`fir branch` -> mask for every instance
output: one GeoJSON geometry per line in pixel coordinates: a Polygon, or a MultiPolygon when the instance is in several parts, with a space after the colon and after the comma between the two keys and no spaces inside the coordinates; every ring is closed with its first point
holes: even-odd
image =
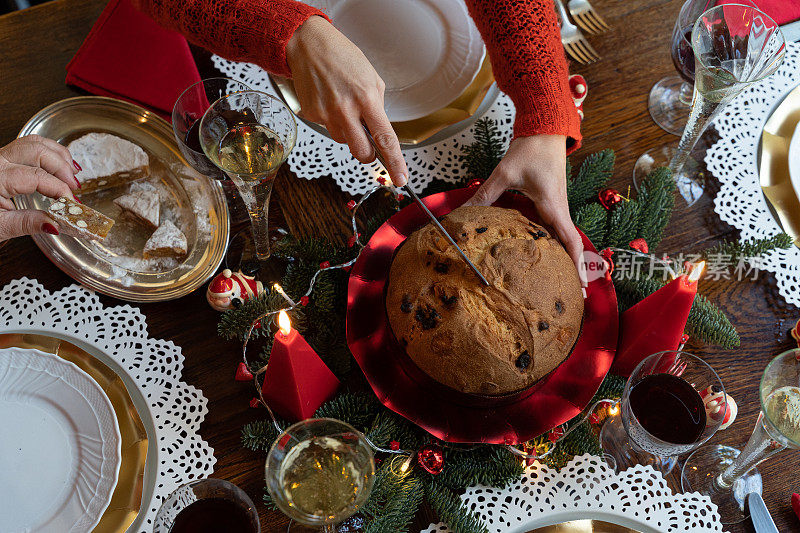
{"type": "MultiPolygon", "coordinates": [[[[247,424],[242,428],[241,442],[244,447],[253,451],[268,451],[279,434],[270,420],[266,419],[247,424]]],[[[282,420],[278,419],[278,423],[282,429],[288,428],[289,424],[282,420]]]]}
{"type": "Polygon", "coordinates": [[[332,418],[342,420],[362,431],[369,426],[377,414],[381,411],[381,407],[374,394],[363,392],[356,393],[344,392],[336,396],[319,407],[315,413],[315,418],[332,418]]]}
{"type": "Polygon", "coordinates": [[[399,490],[395,491],[392,496],[381,509],[380,513],[365,526],[363,533],[399,533],[408,531],[408,527],[418,510],[425,495],[423,484],[421,480],[412,475],[408,475],[399,486],[399,490]]]}
{"type": "MultiPolygon", "coordinates": [[[[236,339],[243,341],[246,334],[254,320],[263,314],[286,307],[286,301],[276,292],[271,288],[264,296],[243,302],[239,308],[230,310],[222,313],[218,327],[218,334],[225,339],[236,339]]],[[[289,313],[295,326],[300,328],[304,320],[303,313],[299,311],[293,311],[289,313]]],[[[262,336],[270,337],[268,324],[262,324],[262,328],[254,330],[251,338],[255,339],[262,336]]]]}
{"type": "Polygon", "coordinates": [[[262,500],[265,506],[269,510],[274,511],[278,511],[280,510],[274,501],[269,492],[265,488],[263,493],[262,500]]]}
{"type": "Polygon", "coordinates": [[[604,399],[619,399],[622,395],[627,379],[621,376],[609,373],[603,381],[592,399],[590,403],[593,404],[598,401],[604,399]]]}
{"type": "Polygon", "coordinates": [[[497,487],[503,487],[523,476],[524,469],[518,457],[513,454],[504,446],[487,445],[474,448],[469,451],[461,451],[457,449],[445,449],[445,467],[436,479],[436,483],[441,483],[454,490],[462,490],[467,487],[477,485],[483,485],[497,487]]]}
{"type": "Polygon", "coordinates": [[[596,247],[600,248],[606,234],[608,222],[609,214],[607,210],[597,203],[590,203],[579,210],[576,214],[574,219],[575,223],[596,247]]]}
{"type": "Polygon", "coordinates": [[[640,209],[639,203],[635,200],[622,201],[614,208],[610,219],[609,230],[607,235],[601,246],[605,248],[610,246],[613,247],[628,248],[630,242],[638,236],[640,209]]]}
{"type": "Polygon", "coordinates": [[[455,533],[488,533],[488,528],[474,513],[464,506],[458,495],[432,478],[425,481],[425,495],[426,499],[441,520],[447,524],[449,529],[455,533]]]}
{"type": "Polygon", "coordinates": [[[771,237],[759,239],[755,238],[744,242],[736,241],[724,242],[707,249],[702,252],[702,257],[706,259],[714,256],[723,257],[729,257],[733,263],[736,263],[754,258],[760,257],[776,249],[789,249],[793,244],[793,239],[787,233],[779,233],[771,237]]]}
{"type": "Polygon", "coordinates": [[[366,433],[369,438],[377,445],[385,448],[393,440],[397,441],[403,449],[415,450],[422,446],[427,441],[429,436],[417,427],[412,425],[405,419],[388,410],[381,410],[373,421],[372,425],[366,433]]]}
{"type": "Polygon", "coordinates": [[[704,296],[699,293],[695,298],[688,318],[686,331],[692,337],[698,338],[704,342],[715,344],[727,349],[738,347],[741,343],[738,333],[725,314],[704,296]]]}
{"type": "Polygon", "coordinates": [[[474,134],[475,140],[471,145],[464,147],[459,158],[467,176],[467,181],[477,179],[485,181],[492,173],[504,155],[502,138],[495,122],[486,117],[475,122],[474,127],[474,134]]]}
{"type": "Polygon", "coordinates": [[[660,243],[664,230],[670,219],[674,206],[676,186],[670,169],[662,167],[651,171],[641,185],[637,198],[640,208],[639,223],[635,237],[644,238],[651,250],[655,250],[660,243]]]}
{"type": "Polygon", "coordinates": [[[574,219],[577,212],[587,203],[596,198],[600,190],[606,185],[612,174],[615,158],[613,150],[608,149],[589,155],[583,162],[576,176],[567,182],[567,192],[570,213],[574,219]]]}

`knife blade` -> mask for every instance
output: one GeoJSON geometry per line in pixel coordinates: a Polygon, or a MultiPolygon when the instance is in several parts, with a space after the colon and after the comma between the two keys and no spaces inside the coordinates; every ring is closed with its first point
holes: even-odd
{"type": "MultiPolygon", "coordinates": [[[[408,182],[402,188],[423,211],[439,231],[457,251],[461,257],[485,286],[490,286],[490,284],[478,269],[469,259],[452,237],[428,208],[410,187],[408,182]]],[[[376,158],[385,168],[388,168],[381,152],[374,140],[370,131],[366,125],[362,125],[369,141],[375,150],[376,158]]]]}
{"type": "Polygon", "coordinates": [[[778,533],[777,527],[772,519],[761,495],[756,492],[748,493],[747,500],[748,508],[750,512],[754,528],[757,533],[778,533]]]}

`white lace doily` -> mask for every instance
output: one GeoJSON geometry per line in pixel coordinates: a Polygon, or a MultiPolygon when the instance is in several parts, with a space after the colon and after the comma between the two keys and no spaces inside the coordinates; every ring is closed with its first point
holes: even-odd
{"type": "Polygon", "coordinates": [[[153,496],[149,502],[143,500],[138,530],[143,533],[152,531],[152,524],[161,503],[175,488],[189,481],[211,475],[216,460],[211,447],[199,435],[199,428],[207,412],[207,400],[199,390],[181,380],[184,358],[181,349],[170,341],[152,339],[148,335],[145,317],[139,310],[128,305],[106,307],[101,304],[98,295],[75,284],[51,293],[35,280],[23,278],[11,282],[0,290],[0,332],[32,332],[56,335],[90,345],[112,358],[126,370],[147,402],[157,434],[147,436],[158,444],[157,457],[148,457],[148,462],[156,460],[157,472],[153,496]]]}
{"type": "MultiPolygon", "coordinates": [[[[537,462],[527,468],[521,480],[504,489],[485,487],[471,487],[461,497],[463,502],[476,513],[487,526],[490,533],[525,533],[535,528],[579,519],[597,519],[648,532],[721,532],[722,527],[716,507],[709,498],[696,493],[674,494],[668,487],[661,473],[648,466],[637,466],[617,474],[599,456],[583,455],[573,459],[559,472],[537,462]]],[[[449,533],[447,526],[441,523],[425,529],[420,533],[449,533]]]]}
{"type": "MultiPolygon", "coordinates": [[[[783,63],[775,74],[743,91],[722,113],[714,123],[721,137],[707,152],[705,160],[708,169],[720,182],[721,188],[715,199],[715,210],[724,221],[740,230],[742,240],[772,236],[782,230],[771,214],[768,203],[762,192],[759,181],[758,159],[758,149],[764,126],[771,112],[787,93],[800,83],[800,43],[787,43],[787,50],[783,63]]],[[[786,250],[777,250],[759,260],[758,267],[775,273],[779,292],[787,302],[800,306],[800,249],[793,246],[786,250]]]]}
{"type": "MultiPolygon", "coordinates": [[[[291,170],[300,177],[310,179],[331,175],[342,190],[353,195],[363,194],[375,186],[377,176],[386,175],[381,166],[375,162],[370,165],[363,165],[352,157],[347,146],[340,144],[310,128],[303,121],[298,120],[297,143],[288,160],[291,170]]],[[[458,159],[462,146],[470,144],[474,141],[474,130],[471,126],[454,137],[427,146],[403,150],[410,172],[410,181],[416,191],[424,189],[434,178],[452,182],[464,175],[458,159]]],[[[214,66],[228,77],[241,82],[252,88],[277,96],[266,71],[253,64],[233,62],[214,55],[212,59],[214,66]]],[[[494,120],[503,136],[503,143],[506,148],[513,133],[514,107],[508,95],[501,93],[483,116],[494,120]]]]}

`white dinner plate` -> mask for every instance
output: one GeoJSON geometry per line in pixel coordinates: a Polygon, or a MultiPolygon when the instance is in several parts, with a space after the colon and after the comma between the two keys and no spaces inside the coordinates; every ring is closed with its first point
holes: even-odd
{"type": "Polygon", "coordinates": [[[483,41],[468,12],[464,0],[305,0],[308,4],[321,10],[330,17],[336,27],[362,50],[386,84],[385,108],[391,122],[414,120],[425,116],[444,107],[461,95],[479,71],[485,52],[483,41]]]}
{"type": "Polygon", "coordinates": [[[794,191],[800,199],[800,123],[798,123],[791,140],[788,155],[789,172],[794,191]]]}
{"type": "Polygon", "coordinates": [[[0,530],[4,533],[75,533],[92,531],[108,505],[117,481],[120,459],[120,433],[111,403],[98,384],[77,366],[54,355],[31,349],[7,348],[0,351],[0,530]]]}

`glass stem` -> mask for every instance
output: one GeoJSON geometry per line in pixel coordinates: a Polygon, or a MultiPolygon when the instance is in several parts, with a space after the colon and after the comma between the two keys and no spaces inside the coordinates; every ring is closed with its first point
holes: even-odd
{"type": "Polygon", "coordinates": [[[270,249],[268,219],[268,211],[275,174],[263,178],[257,181],[244,180],[232,173],[230,177],[235,184],[248,211],[250,217],[257,260],[262,261],[269,259],[271,253],[270,249]]]}
{"type": "Polygon", "coordinates": [[[692,103],[692,108],[688,121],[678,145],[677,150],[670,163],[670,167],[674,175],[678,175],[682,173],[684,166],[688,160],[693,148],[709,124],[715,116],[717,111],[720,107],[720,103],[710,101],[698,92],[700,91],[695,91],[692,103]]]}
{"type": "Polygon", "coordinates": [[[764,426],[762,412],[759,417],[754,430],[748,442],[730,466],[714,480],[714,484],[718,489],[729,490],[736,481],[751,469],[776,453],[786,448],[770,437],[764,426]]]}
{"type": "Polygon", "coordinates": [[[334,525],[326,524],[322,526],[321,533],[336,533],[336,529],[334,525]]]}

